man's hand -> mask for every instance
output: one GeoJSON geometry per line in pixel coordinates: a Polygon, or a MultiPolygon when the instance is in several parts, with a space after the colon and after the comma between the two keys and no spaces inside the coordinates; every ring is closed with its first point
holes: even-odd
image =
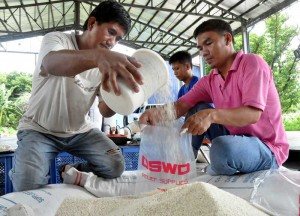
{"type": "Polygon", "coordinates": [[[101,82],[104,90],[109,92],[112,88],[116,95],[120,95],[121,92],[117,83],[117,77],[122,77],[130,88],[135,92],[139,92],[138,84],[143,85],[143,78],[141,74],[136,70],[142,65],[137,62],[135,58],[131,57],[112,51],[107,50],[105,51],[101,49],[102,54],[98,61],[98,68],[102,74],[102,78],[101,82]]]}
{"type": "Polygon", "coordinates": [[[188,133],[190,133],[193,135],[200,135],[207,131],[207,130],[213,122],[212,121],[211,113],[214,112],[214,109],[208,109],[200,111],[189,117],[182,127],[182,129],[184,129],[186,128],[188,133]]]}
{"type": "Polygon", "coordinates": [[[243,106],[238,108],[226,109],[208,109],[200,111],[189,117],[182,127],[183,131],[186,127],[188,130],[186,131],[194,135],[199,135],[205,133],[212,123],[220,124],[226,126],[243,127],[255,123],[259,120],[261,116],[262,110],[253,107],[247,106],[243,106]]]}
{"type": "Polygon", "coordinates": [[[152,108],[147,110],[140,116],[139,121],[139,125],[145,125],[149,124],[151,125],[155,125],[160,121],[162,120],[162,114],[163,110],[160,108],[152,108]]]}
{"type": "Polygon", "coordinates": [[[101,82],[104,90],[108,91],[112,88],[116,95],[120,95],[120,91],[119,87],[117,83],[117,77],[122,77],[125,81],[129,88],[138,93],[139,89],[138,84],[143,85],[143,79],[142,75],[138,72],[138,68],[142,66],[133,58],[107,49],[101,48],[96,49],[82,50],[66,50],[52,51],[47,54],[44,58],[42,62],[40,76],[46,76],[49,74],[57,76],[65,76],[72,77],[87,70],[98,67],[102,74],[102,78],[101,82]]]}

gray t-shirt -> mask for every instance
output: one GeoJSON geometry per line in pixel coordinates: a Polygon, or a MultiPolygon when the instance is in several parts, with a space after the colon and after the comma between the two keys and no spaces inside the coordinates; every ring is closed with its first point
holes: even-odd
{"type": "Polygon", "coordinates": [[[89,121],[88,112],[95,99],[99,89],[101,79],[101,75],[98,68],[90,69],[79,74],[74,77],[56,76],[48,74],[46,77],[40,75],[40,69],[43,58],[51,51],[56,51],[64,49],[73,50],[78,50],[76,39],[74,33],[70,34],[59,32],[53,32],[45,35],[42,42],[38,60],[33,76],[32,87],[32,94],[29,103],[28,109],[22,118],[19,123],[19,130],[30,129],[44,133],[46,133],[61,137],[68,137],[75,134],[87,132],[89,130],[98,127],[89,121]]]}

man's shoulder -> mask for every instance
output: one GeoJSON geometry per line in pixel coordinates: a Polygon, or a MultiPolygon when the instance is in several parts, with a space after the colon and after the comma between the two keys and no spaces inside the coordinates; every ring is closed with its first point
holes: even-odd
{"type": "Polygon", "coordinates": [[[240,71],[245,71],[243,72],[250,70],[252,71],[257,69],[260,68],[264,68],[263,72],[264,71],[268,72],[270,71],[270,67],[266,61],[260,56],[257,54],[250,53],[248,54],[243,54],[241,58],[240,64],[239,65],[240,71]],[[240,69],[243,68],[242,70],[240,69]],[[246,70],[247,69],[249,70],[246,70]]]}
{"type": "Polygon", "coordinates": [[[71,34],[66,33],[58,31],[53,31],[55,32],[50,32],[45,35],[44,37],[47,38],[54,38],[67,39],[71,39],[71,34]]]}
{"type": "Polygon", "coordinates": [[[183,96],[184,95],[184,91],[185,85],[182,85],[179,90],[177,96],[177,98],[179,98],[183,96]]]}
{"type": "Polygon", "coordinates": [[[185,84],[184,84],[179,88],[179,92],[183,91],[185,87],[185,84]]]}
{"type": "Polygon", "coordinates": [[[200,78],[194,75],[192,80],[196,81],[200,80],[198,79],[200,78]]]}
{"type": "Polygon", "coordinates": [[[247,62],[262,62],[266,63],[266,62],[260,55],[252,53],[247,53],[249,54],[243,54],[242,57],[242,61],[247,62]]]}
{"type": "Polygon", "coordinates": [[[198,83],[196,82],[200,79],[196,76],[193,76],[193,77],[190,84],[191,88],[195,83],[198,83]]]}

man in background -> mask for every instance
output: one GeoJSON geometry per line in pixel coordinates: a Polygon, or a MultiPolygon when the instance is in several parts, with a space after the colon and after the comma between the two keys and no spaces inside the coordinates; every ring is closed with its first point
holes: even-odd
{"type": "MultiPolygon", "coordinates": [[[[184,95],[189,92],[199,79],[198,77],[193,74],[192,66],[192,56],[186,51],[179,51],[172,55],[169,60],[169,63],[171,66],[177,79],[183,82],[185,84],[181,86],[181,87],[178,93],[177,99],[178,99],[184,95]]],[[[192,145],[194,154],[198,161],[204,162],[208,161],[201,156],[201,153],[200,156],[199,158],[198,149],[199,151],[202,144],[202,142],[203,138],[199,138],[199,136],[192,136],[192,145]]],[[[209,107],[209,106],[213,107],[213,105],[211,104],[202,104],[202,103],[192,109],[187,113],[186,118],[186,119],[193,114],[200,110],[204,107],[209,107]]]]}
{"type": "Polygon", "coordinates": [[[178,93],[177,99],[186,94],[194,85],[198,80],[198,77],[193,74],[192,67],[192,56],[186,51],[179,51],[172,55],[169,60],[169,64],[170,64],[174,72],[174,74],[177,78],[178,80],[183,82],[184,84],[180,89],[178,93]]]}

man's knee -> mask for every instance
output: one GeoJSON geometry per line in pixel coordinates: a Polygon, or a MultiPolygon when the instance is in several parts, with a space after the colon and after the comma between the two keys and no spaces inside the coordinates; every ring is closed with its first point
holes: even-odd
{"type": "Polygon", "coordinates": [[[232,158],[220,157],[211,157],[210,160],[211,170],[213,170],[214,175],[234,175],[237,171],[237,170],[234,165],[234,161],[232,158]]]}
{"type": "Polygon", "coordinates": [[[125,165],[124,158],[121,153],[120,155],[119,153],[118,159],[114,160],[112,165],[113,169],[110,175],[112,179],[113,178],[116,178],[120,176],[121,176],[125,169],[125,165]]]}
{"type": "Polygon", "coordinates": [[[210,150],[210,154],[211,168],[214,172],[215,173],[219,175],[232,175],[236,173],[236,169],[233,168],[235,163],[234,160],[237,155],[236,149],[234,145],[234,144],[230,138],[230,136],[221,136],[212,140],[212,144],[210,150]]]}
{"type": "Polygon", "coordinates": [[[210,151],[212,155],[212,156],[224,158],[231,158],[237,155],[238,153],[238,148],[236,148],[234,141],[235,143],[235,141],[233,137],[229,135],[224,135],[226,136],[219,136],[213,139],[211,142],[212,143],[210,151]]]}
{"type": "Polygon", "coordinates": [[[103,169],[99,168],[96,168],[94,172],[97,175],[101,177],[110,178],[116,178],[120,176],[121,176],[125,169],[125,165],[124,158],[120,150],[121,149],[111,149],[106,152],[107,155],[109,155],[108,159],[106,161],[106,168],[104,172],[103,169]]]}
{"type": "Polygon", "coordinates": [[[50,178],[40,176],[40,173],[35,172],[35,174],[32,172],[26,172],[16,173],[12,168],[9,172],[9,176],[13,186],[15,192],[16,191],[21,191],[32,190],[40,188],[48,183],[48,179],[50,178]],[[32,174],[27,174],[30,173],[32,174]]]}
{"type": "Polygon", "coordinates": [[[13,164],[13,168],[9,172],[9,176],[12,182],[15,191],[20,191],[36,189],[41,187],[44,185],[48,184],[49,178],[50,178],[49,173],[50,161],[44,158],[42,153],[38,155],[33,151],[26,151],[26,149],[17,149],[14,156],[13,164]],[[27,157],[27,155],[31,155],[33,157],[27,157]]]}

